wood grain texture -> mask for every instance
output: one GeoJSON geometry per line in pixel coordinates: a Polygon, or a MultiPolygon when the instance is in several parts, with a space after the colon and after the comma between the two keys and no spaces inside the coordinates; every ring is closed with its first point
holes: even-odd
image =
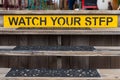
{"type": "Polygon", "coordinates": [[[120,47],[102,47],[96,46],[95,49],[97,50],[91,51],[33,51],[35,50],[31,51],[33,50],[27,50],[29,51],[25,50],[12,51],[12,48],[13,50],[15,46],[0,46],[1,52],[0,50],[0,55],[5,56],[119,56],[120,54],[120,47]],[[1,50],[4,49],[4,51],[1,50]],[[5,50],[6,48],[6,52],[5,50]],[[11,50],[8,50],[9,49],[11,50]]]}
{"type": "MultiPolygon", "coordinates": [[[[55,57],[48,57],[48,67],[46,68],[50,68],[53,69],[57,68],[57,56],[53,56],[55,57]]],[[[54,36],[47,36],[48,38],[48,46],[58,46],[58,36],[52,35],[54,36]]],[[[61,45],[61,40],[60,43],[61,45]]],[[[59,44],[59,46],[60,46],[60,45],[59,44]]],[[[61,66],[62,68],[62,65],[61,66]]]]}
{"type": "MultiPolygon", "coordinates": [[[[119,35],[104,35],[106,36],[100,35],[96,36],[92,35],[83,35],[75,36],[65,35],[63,36],[62,34],[62,43],[60,43],[64,46],[80,46],[80,45],[101,46],[98,50],[102,49],[103,50],[108,51],[107,53],[99,52],[104,54],[100,55],[95,53],[86,54],[86,53],[83,55],[83,53],[82,53],[81,57],[66,57],[62,57],[62,63],[63,61],[62,67],[64,68],[68,68],[72,67],[77,68],[84,68],[82,67],[88,68],[89,66],[95,68],[95,66],[101,68],[119,68],[120,63],[116,60],[119,60],[119,58],[114,59],[116,58],[114,56],[119,56],[119,44],[120,46],[119,37],[120,39],[119,35]],[[102,56],[102,55],[106,56],[110,55],[112,56],[111,58],[106,60],[106,57],[102,58],[94,57],[89,58],[90,54],[95,56],[102,56]],[[107,46],[115,47],[109,51],[107,50],[111,48],[109,47],[108,49],[107,46]],[[101,65],[97,66],[98,62],[101,64],[105,64],[105,66],[101,65]],[[113,55],[115,49],[116,53],[113,55]],[[92,63],[91,61],[96,61],[92,63]],[[89,63],[89,65],[85,65],[89,63]],[[83,56],[85,56],[87,57],[82,57],[83,56]],[[105,62],[108,61],[108,63],[105,62]],[[113,52],[110,51],[112,50],[113,52]],[[107,65],[109,66],[106,66],[107,65]]],[[[12,45],[23,46],[27,46],[31,45],[38,46],[38,44],[35,42],[33,41],[38,41],[39,45],[40,45],[45,46],[43,45],[50,46],[57,46],[58,44],[57,39],[57,35],[49,36],[47,35],[43,37],[42,35],[37,35],[34,37],[33,37],[34,35],[1,35],[0,38],[0,45],[3,46],[12,45]],[[14,39],[11,39],[12,38],[14,39]],[[34,43],[36,44],[33,44],[34,43]]],[[[18,63],[18,65],[17,64],[13,65],[10,65],[12,67],[28,67],[33,64],[32,63],[31,61],[33,60],[34,64],[33,65],[33,67],[41,67],[41,65],[37,65],[38,63],[41,64],[43,63],[39,63],[42,59],[37,60],[38,57],[36,59],[31,57],[25,57],[21,56],[23,57],[16,57],[19,58],[16,63],[18,63]],[[28,61],[23,61],[26,60],[28,61]]],[[[8,56],[8,52],[7,54],[4,54],[5,56],[1,56],[0,61],[1,64],[0,65],[2,67],[8,67],[9,65],[9,64],[13,64],[12,63],[10,56],[13,56],[14,54],[9,55],[9,57],[6,57],[8,56]]],[[[47,65],[47,68],[52,68],[52,66],[55,68],[56,68],[56,57],[52,58],[53,57],[45,57],[47,65]],[[51,63],[52,65],[50,65],[51,63]]],[[[24,56],[30,56],[31,52],[20,52],[15,56],[20,56],[24,54],[24,56]]],[[[64,54],[58,53],[54,53],[58,55],[57,56],[63,55],[67,56],[63,53],[64,54]]],[[[53,55],[52,52],[49,54],[45,54],[50,56],[53,55]]],[[[35,56],[42,56],[40,52],[40,55],[33,55],[35,56]]],[[[76,56],[78,56],[80,55],[76,53],[76,56]]],[[[46,55],[43,53],[42,53],[42,54],[46,55]]],[[[39,53],[38,51],[37,53],[39,53]]],[[[68,56],[68,54],[66,55],[68,56]]],[[[70,56],[72,56],[71,54],[70,56]]],[[[2,54],[3,55],[3,52],[2,54]]]]}
{"type": "MultiPolygon", "coordinates": [[[[62,57],[61,56],[57,56],[57,69],[61,69],[62,67],[62,57]]],[[[58,46],[62,46],[62,36],[57,36],[57,42],[58,46]]]]}
{"type": "MultiPolygon", "coordinates": [[[[79,29],[52,29],[37,29],[39,30],[33,29],[8,29],[0,28],[0,46],[10,46],[8,45],[15,46],[58,46],[58,42],[57,40],[58,36],[61,36],[61,46],[78,46],[82,45],[87,46],[104,46],[104,47],[99,47],[99,50],[104,50],[104,51],[84,52],[45,52],[47,51],[41,52],[37,51],[31,52],[28,51],[24,52],[25,51],[17,52],[0,52],[0,62],[0,67],[20,67],[32,68],[37,67],[44,68],[42,67],[51,68],[56,68],[57,66],[57,57],[55,56],[63,56],[62,59],[63,64],[62,65],[63,68],[120,68],[119,58],[120,54],[119,50],[120,42],[120,28],[112,29],[83,29],[85,30],[79,29]],[[45,57],[47,54],[47,56],[51,56],[56,55],[53,57],[45,57]],[[110,46],[109,48],[105,47],[105,46],[110,46]],[[70,56],[76,56],[74,57],[68,57],[70,56]],[[17,64],[12,64],[13,62],[17,64]],[[45,61],[45,63],[42,62],[45,61]],[[20,56],[22,57],[17,57],[20,56]],[[112,57],[107,57],[110,56],[112,57]]],[[[58,10],[54,10],[56,11],[51,10],[41,11],[43,10],[38,11],[34,11],[20,10],[22,11],[14,10],[7,11],[3,10],[0,10],[0,27],[3,27],[3,15],[8,14],[27,14],[25,15],[32,14],[36,15],[43,14],[56,14],[60,15],[64,14],[69,15],[73,14],[76,15],[84,15],[88,14],[93,15],[93,14],[106,15],[118,15],[119,17],[119,19],[118,20],[120,23],[120,18],[119,13],[120,15],[120,11],[95,11],[94,10],[92,11],[87,10],[85,11],[79,10],[81,11],[76,11],[62,10],[64,11],[58,10]]],[[[119,22],[118,26],[120,26],[120,24],[119,22]]]]}
{"type": "Polygon", "coordinates": [[[6,75],[10,70],[10,68],[0,68],[0,78],[3,77],[7,76],[6,75]]]}
{"type": "Polygon", "coordinates": [[[28,46],[29,43],[28,39],[29,41],[29,36],[24,35],[15,36],[17,37],[17,45],[20,46],[28,46]]]}
{"type": "MultiPolygon", "coordinates": [[[[3,67],[8,67],[9,65],[9,57],[5,56],[7,57],[3,56],[0,56],[0,66],[3,67]]],[[[0,45],[3,46],[8,45],[9,42],[8,37],[9,36],[0,36],[0,45]]]]}
{"type": "Polygon", "coordinates": [[[68,10],[41,10],[37,11],[36,9],[36,11],[32,10],[8,10],[10,11],[4,10],[0,10],[0,15],[9,14],[35,14],[33,15],[38,14],[60,14],[58,15],[63,14],[88,14],[86,15],[91,14],[98,14],[96,15],[101,14],[99,15],[104,14],[108,14],[106,15],[110,14],[108,15],[113,14],[119,15],[120,13],[120,11],[115,10],[109,11],[111,10],[91,10],[93,11],[87,10],[82,10],[76,11],[72,10],[74,11],[68,10]]]}
{"type": "Polygon", "coordinates": [[[100,36],[105,35],[115,35],[113,36],[118,35],[120,35],[120,28],[116,28],[104,29],[94,29],[88,30],[74,29],[66,29],[68,30],[64,29],[66,30],[62,29],[63,30],[59,29],[8,29],[0,28],[0,34],[3,35],[102,35],[100,36]]]}
{"type": "MultiPolygon", "coordinates": [[[[71,66],[71,67],[76,68],[89,68],[89,56],[84,57],[86,56],[83,57],[81,56],[82,57],[77,56],[79,57],[75,56],[77,57],[70,57],[71,64],[70,62],[71,66]],[[71,61],[71,59],[72,59],[72,60],[71,61]]],[[[70,40],[71,38],[70,42],[70,46],[89,46],[89,36],[71,36],[70,40]]]]}

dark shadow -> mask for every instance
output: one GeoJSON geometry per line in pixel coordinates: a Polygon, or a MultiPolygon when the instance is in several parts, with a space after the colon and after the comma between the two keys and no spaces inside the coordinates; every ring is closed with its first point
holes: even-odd
{"type": "Polygon", "coordinates": [[[16,51],[21,50],[26,50],[33,51],[31,50],[42,51],[93,51],[96,49],[92,46],[18,46],[14,48],[13,51],[14,51],[18,50],[16,51]]]}

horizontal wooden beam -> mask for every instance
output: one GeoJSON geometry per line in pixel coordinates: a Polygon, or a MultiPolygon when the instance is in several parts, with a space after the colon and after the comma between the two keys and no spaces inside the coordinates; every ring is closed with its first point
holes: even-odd
{"type": "Polygon", "coordinates": [[[98,78],[94,77],[95,78],[91,77],[78,77],[80,78],[76,77],[70,77],[72,78],[64,77],[5,77],[5,75],[9,72],[10,68],[0,68],[0,80],[120,80],[120,69],[98,69],[99,74],[100,72],[101,77],[100,78],[96,77],[98,78]]]}
{"type": "Polygon", "coordinates": [[[36,50],[38,51],[32,50],[12,50],[16,47],[14,46],[0,46],[0,55],[3,56],[120,56],[120,47],[101,47],[97,46],[93,47],[97,50],[91,51],[42,51],[36,50]]]}
{"type": "Polygon", "coordinates": [[[36,10],[37,11],[33,10],[35,11],[31,10],[0,10],[0,15],[11,14],[35,14],[33,15],[38,14],[86,14],[84,15],[88,14],[86,15],[91,14],[108,14],[106,15],[111,14],[120,14],[120,11],[118,10],[91,10],[93,11],[89,10],[81,10],[77,11],[73,10],[38,10],[40,11],[36,10]]]}
{"type": "Polygon", "coordinates": [[[86,30],[82,29],[84,30],[80,29],[8,29],[0,28],[0,35],[120,35],[120,28],[116,28],[114,29],[115,28],[111,29],[113,28],[107,29],[94,29],[86,30]]]}
{"type": "Polygon", "coordinates": [[[0,55],[3,56],[120,56],[120,51],[0,51],[0,55]]]}

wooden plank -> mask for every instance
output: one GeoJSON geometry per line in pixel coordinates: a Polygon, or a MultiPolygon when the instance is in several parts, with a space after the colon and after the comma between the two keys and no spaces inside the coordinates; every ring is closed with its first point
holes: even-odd
{"type": "Polygon", "coordinates": [[[120,50],[118,50],[120,47],[117,48],[113,47],[114,48],[110,47],[104,47],[107,49],[103,49],[102,47],[96,47],[96,50],[92,51],[24,51],[26,50],[18,51],[11,51],[15,46],[11,46],[13,47],[9,46],[4,47],[6,46],[0,46],[1,49],[4,49],[4,51],[0,51],[0,55],[5,56],[120,56],[120,50]],[[10,52],[8,49],[11,49],[10,52]]]}
{"type": "MultiPolygon", "coordinates": [[[[81,57],[83,56],[78,57],[80,56],[76,57],[78,56],[74,57],[70,57],[70,59],[72,59],[70,64],[72,64],[70,65],[74,68],[89,68],[89,57],[87,56],[81,57]]],[[[89,46],[89,36],[71,36],[70,45],[71,46],[89,46]]],[[[67,40],[67,39],[66,38],[66,40],[67,40]]]]}
{"type": "Polygon", "coordinates": [[[54,57],[48,57],[48,69],[56,69],[57,67],[57,57],[56,56],[54,57]]]}
{"type": "Polygon", "coordinates": [[[2,80],[105,80],[107,79],[94,78],[68,78],[64,77],[64,78],[59,77],[55,78],[47,77],[48,78],[44,77],[40,77],[42,78],[36,77],[32,78],[34,77],[26,77],[22,78],[18,77],[17,78],[9,77],[10,78],[4,77],[4,78],[0,78],[2,80]]]}
{"type": "Polygon", "coordinates": [[[10,68],[0,68],[0,78],[2,77],[6,77],[5,76],[10,70],[10,68]]]}
{"type": "MultiPolygon", "coordinates": [[[[61,56],[57,56],[57,69],[61,69],[62,67],[62,57],[61,56]]],[[[63,37],[59,36],[57,37],[58,45],[58,46],[62,46],[62,38],[63,37]]]]}
{"type": "Polygon", "coordinates": [[[9,57],[5,56],[0,56],[0,67],[8,67],[9,65],[9,57]]]}
{"type": "Polygon", "coordinates": [[[14,65],[14,68],[17,68],[19,65],[18,61],[19,63],[18,58],[17,56],[11,56],[7,58],[9,58],[9,59],[8,63],[10,64],[6,67],[10,68],[8,67],[13,67],[14,65]]]}
{"type": "Polygon", "coordinates": [[[101,36],[96,36],[98,35],[94,36],[88,36],[90,37],[89,41],[89,45],[92,46],[112,46],[112,36],[103,36],[105,35],[101,36]]]}
{"type": "MultiPolygon", "coordinates": [[[[8,50],[12,50],[17,46],[0,46],[1,51],[2,49],[6,50],[4,49],[8,50]]],[[[102,46],[98,47],[100,46],[94,46],[98,49],[103,47],[102,46]]],[[[107,48],[107,47],[106,46],[106,48],[107,48]]],[[[108,46],[108,48],[109,48],[109,47],[108,46]]],[[[111,47],[110,46],[110,48],[111,48],[111,47]]],[[[114,47],[113,46],[113,48],[114,48],[114,47]]]]}
{"type": "Polygon", "coordinates": [[[112,46],[114,47],[110,46],[95,46],[93,47],[97,50],[101,50],[112,51],[119,51],[120,50],[120,46],[112,46]]]}
{"type": "Polygon", "coordinates": [[[120,56],[120,51],[0,51],[0,55],[7,56],[120,56]]]}
{"type": "MultiPolygon", "coordinates": [[[[9,63],[8,67],[13,67],[13,66],[17,68],[19,65],[19,61],[18,57],[14,56],[10,56],[9,58],[8,56],[8,65],[9,63]],[[13,63],[14,63],[14,64],[13,65],[13,63]]],[[[8,42],[8,46],[12,46],[17,45],[17,37],[15,36],[7,36],[8,42]]],[[[12,3],[11,2],[11,4],[12,4],[12,3]]]]}
{"type": "Polygon", "coordinates": [[[112,35],[112,45],[110,46],[120,46],[120,36],[116,35],[112,35]]]}
{"type": "MultiPolygon", "coordinates": [[[[67,68],[72,68],[73,66],[71,64],[73,60],[72,61],[71,57],[62,56],[62,68],[66,69],[67,68]]],[[[71,36],[62,35],[62,46],[70,46],[71,38],[71,36]]]]}
{"type": "MultiPolygon", "coordinates": [[[[99,51],[111,51],[110,45],[111,47],[112,45],[112,36],[90,36],[90,41],[89,39],[90,43],[90,46],[96,46],[98,47],[94,47],[99,51]]],[[[90,57],[89,64],[91,69],[92,68],[110,68],[111,60],[110,62],[110,57],[106,56],[98,57],[99,56],[95,57],[90,57]]]]}
{"type": "Polygon", "coordinates": [[[17,42],[18,44],[16,45],[21,46],[28,46],[29,40],[28,42],[29,38],[28,40],[29,36],[22,35],[18,35],[20,36],[17,36],[17,42]]]}
{"type": "Polygon", "coordinates": [[[9,36],[2,35],[4,36],[0,36],[0,45],[2,46],[9,45],[9,40],[8,38],[9,36]]]}
{"type": "Polygon", "coordinates": [[[62,67],[62,60],[61,56],[57,56],[57,69],[61,69],[62,67]]]}
{"type": "Polygon", "coordinates": [[[120,28],[113,29],[115,28],[111,29],[93,29],[89,30],[75,29],[64,30],[63,28],[63,30],[53,29],[8,29],[0,28],[0,34],[5,35],[120,35],[120,28]]]}
{"type": "Polygon", "coordinates": [[[33,77],[35,78],[31,77],[26,77],[22,78],[21,76],[21,78],[19,77],[13,78],[15,77],[6,78],[8,77],[2,78],[0,78],[2,80],[112,80],[110,79],[115,80],[119,80],[120,78],[119,77],[114,75],[113,77],[109,77],[108,75],[108,78],[106,77],[101,78],[103,79],[99,78],[92,78],[94,77],[90,78],[65,78],[67,77],[63,78],[58,77],[60,78],[57,77],[57,78],[46,77],[48,78],[44,77],[40,77],[42,78],[38,77],[33,77]]]}
{"type": "MultiPolygon", "coordinates": [[[[71,38],[70,42],[70,46],[89,46],[89,36],[85,35],[86,36],[82,35],[78,36],[73,35],[75,36],[70,36],[71,38]]],[[[68,41],[68,40],[67,39],[67,41],[68,41]]]]}
{"type": "Polygon", "coordinates": [[[99,69],[99,71],[102,77],[101,79],[112,80],[110,79],[114,80],[112,79],[116,80],[119,80],[120,78],[120,69],[99,69]]]}
{"type": "MultiPolygon", "coordinates": [[[[57,56],[53,56],[55,57],[48,57],[48,68],[53,69],[57,68],[57,56]]],[[[53,36],[55,35],[51,36],[48,36],[48,46],[58,46],[58,44],[57,37],[59,36],[53,36]]]]}
{"type": "Polygon", "coordinates": [[[73,56],[75,57],[70,57],[70,62],[69,60],[70,64],[69,62],[70,66],[69,64],[70,68],[72,68],[78,69],[79,68],[84,69],[88,69],[89,67],[89,57],[87,56],[73,56]]]}
{"type": "Polygon", "coordinates": [[[8,46],[12,46],[17,45],[17,41],[18,41],[16,36],[14,36],[10,35],[12,36],[7,36],[8,38],[8,46]]]}
{"type": "Polygon", "coordinates": [[[119,69],[120,67],[120,56],[114,56],[116,57],[111,57],[111,68],[114,69],[119,69]]]}
{"type": "MultiPolygon", "coordinates": [[[[97,68],[102,69],[106,69],[107,68],[108,69],[109,68],[110,70],[111,66],[111,58],[107,56],[91,56],[93,57],[89,57],[89,68],[92,69],[96,69],[97,68]]],[[[116,61],[116,63],[117,63],[117,62],[116,61]]]]}
{"type": "Polygon", "coordinates": [[[48,46],[58,46],[58,42],[57,37],[56,35],[51,35],[53,36],[48,36],[48,46]]]}
{"type": "Polygon", "coordinates": [[[30,56],[28,60],[29,64],[28,62],[29,68],[48,68],[48,57],[46,56],[47,57],[43,56],[30,56]]]}
{"type": "MultiPolygon", "coordinates": [[[[29,65],[29,57],[25,57],[21,56],[23,57],[17,57],[18,59],[17,63],[14,63],[19,65],[16,66],[12,66],[10,67],[22,68],[30,68],[29,65]]],[[[13,62],[9,63],[12,64],[12,63],[13,62]]]]}
{"type": "Polygon", "coordinates": [[[28,44],[30,46],[48,46],[48,36],[41,36],[35,35],[37,36],[29,36],[29,38],[28,41],[29,39],[28,44]]]}
{"type": "MultiPolygon", "coordinates": [[[[5,56],[1,56],[0,59],[0,66],[3,67],[8,67],[9,65],[9,57],[5,56]]],[[[3,46],[8,45],[9,42],[8,37],[9,36],[0,36],[0,45],[3,46]]]]}
{"type": "Polygon", "coordinates": [[[43,11],[39,10],[41,11],[26,10],[18,10],[20,11],[16,10],[10,10],[12,11],[8,10],[10,11],[4,10],[0,10],[0,15],[8,14],[12,15],[10,14],[28,14],[26,15],[31,14],[35,14],[33,15],[38,14],[60,14],[58,15],[63,14],[88,14],[86,15],[91,14],[98,14],[96,15],[101,14],[99,15],[104,14],[108,14],[106,15],[111,14],[120,14],[120,13],[119,9],[118,11],[116,10],[113,11],[112,9],[112,11],[108,10],[101,10],[103,11],[99,10],[91,10],[93,11],[87,10],[82,10],[76,11],[72,10],[74,11],[68,10],[41,10],[43,11]]]}
{"type": "MultiPolygon", "coordinates": [[[[19,68],[24,68],[22,67],[27,68],[29,67],[28,63],[29,65],[29,57],[25,57],[23,56],[21,57],[17,57],[18,59],[17,63],[15,63],[19,65],[15,67],[19,68]]],[[[17,37],[17,46],[28,46],[28,36],[24,36],[20,35],[15,37],[17,37]]],[[[12,64],[12,63],[13,62],[9,63],[12,64]]],[[[14,67],[13,65],[12,67],[14,67]]]]}
{"type": "Polygon", "coordinates": [[[71,57],[62,56],[62,68],[65,69],[72,68],[73,67],[70,63],[72,62],[70,58],[71,57]]]}
{"type": "MultiPolygon", "coordinates": [[[[19,65],[19,57],[15,56],[12,56],[8,57],[8,64],[10,64],[6,67],[13,67],[14,65],[14,68],[17,68],[19,65]],[[13,64],[13,63],[14,63],[15,64],[13,64]]],[[[14,36],[10,35],[12,36],[7,36],[8,38],[8,46],[12,46],[17,45],[17,40],[18,42],[17,37],[18,36],[14,36]]]]}
{"type": "Polygon", "coordinates": [[[58,46],[62,46],[62,36],[58,36],[57,38],[58,46]]]}
{"type": "MultiPolygon", "coordinates": [[[[36,68],[40,67],[38,68],[48,68],[48,56],[41,56],[43,57],[36,56],[32,56],[30,57],[29,58],[29,67],[32,68],[36,67],[36,68]],[[33,65],[33,63],[34,63],[34,64],[33,65]],[[42,64],[42,65],[41,66],[41,64],[42,64]]],[[[28,46],[48,46],[48,36],[41,36],[35,35],[37,36],[28,36],[28,46]]],[[[32,53],[33,53],[33,52],[32,51],[32,53]]]]}
{"type": "MultiPolygon", "coordinates": [[[[116,69],[120,68],[120,56],[115,56],[117,57],[111,57],[111,68],[114,69],[112,68],[116,69]]],[[[113,36],[112,39],[112,46],[120,46],[120,36],[113,36]]],[[[117,48],[116,47],[116,49],[117,49],[117,48]]]]}

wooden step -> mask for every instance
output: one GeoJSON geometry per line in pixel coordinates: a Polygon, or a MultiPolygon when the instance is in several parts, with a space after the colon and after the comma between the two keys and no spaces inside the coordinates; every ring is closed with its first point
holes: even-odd
{"type": "Polygon", "coordinates": [[[114,29],[115,28],[111,29],[113,28],[107,29],[8,29],[0,28],[0,35],[120,35],[120,28],[116,28],[114,29]]]}
{"type": "Polygon", "coordinates": [[[91,77],[78,77],[80,78],[76,77],[69,77],[71,78],[65,77],[5,77],[5,76],[10,70],[10,68],[0,68],[0,80],[114,80],[112,79],[116,80],[120,80],[120,69],[97,69],[97,70],[99,73],[101,77],[100,78],[98,77],[93,77],[95,78],[91,77]]]}
{"type": "Polygon", "coordinates": [[[120,56],[120,47],[111,47],[113,46],[106,47],[98,46],[94,46],[95,50],[91,51],[77,51],[73,50],[75,51],[70,50],[66,51],[65,50],[63,51],[59,50],[61,51],[57,50],[58,51],[53,50],[55,51],[49,50],[51,51],[46,50],[42,51],[44,50],[12,50],[16,48],[16,46],[0,46],[0,55],[3,56],[120,56]]]}
{"type": "MultiPolygon", "coordinates": [[[[120,15],[119,17],[120,11],[108,11],[104,10],[106,11],[102,10],[103,11],[95,10],[96,11],[92,10],[93,11],[85,10],[76,11],[72,10],[74,11],[68,10],[38,10],[40,11],[36,10],[37,11],[29,10],[0,10],[0,27],[3,27],[3,16],[6,15],[24,15],[22,14],[27,15],[87,15],[85,14],[89,15],[87,14],[92,15],[118,15],[118,27],[120,27],[120,23],[119,25],[120,19],[120,15]]],[[[52,30],[31,30],[33,31],[29,30],[21,30],[17,29],[19,30],[14,29],[8,30],[10,29],[4,30],[5,29],[0,30],[0,34],[23,34],[21,35],[26,34],[48,34],[59,35],[57,34],[62,35],[60,34],[65,35],[69,35],[67,34],[72,35],[70,34],[75,35],[100,35],[98,34],[105,35],[119,35],[120,33],[120,29],[107,29],[103,28],[105,29],[96,29],[80,30],[79,29],[73,30],[70,29],[66,30],[68,29],[60,30],[54,30],[56,29],[52,30]],[[10,32],[12,31],[13,33],[10,32]]]]}
{"type": "Polygon", "coordinates": [[[35,14],[33,15],[38,14],[60,14],[58,15],[63,14],[85,14],[89,15],[87,14],[92,15],[90,14],[94,15],[92,14],[98,14],[96,15],[101,14],[99,15],[104,14],[106,14],[109,15],[107,14],[112,15],[110,14],[114,15],[112,14],[116,15],[114,14],[119,15],[120,13],[120,11],[116,10],[112,11],[114,10],[110,11],[112,10],[91,10],[93,11],[89,10],[81,10],[77,11],[71,10],[73,11],[69,10],[0,10],[0,15],[11,14],[9,15],[14,14],[35,14]]]}

